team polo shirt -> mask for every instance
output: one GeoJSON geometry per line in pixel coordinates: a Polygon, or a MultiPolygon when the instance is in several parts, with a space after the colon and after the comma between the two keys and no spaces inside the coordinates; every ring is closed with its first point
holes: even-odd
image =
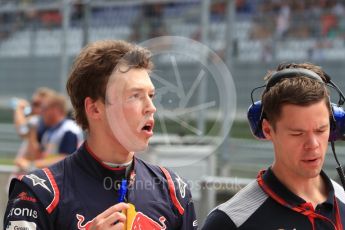
{"type": "Polygon", "coordinates": [[[343,230],[345,226],[345,193],[342,187],[328,177],[322,170],[321,175],[326,183],[328,190],[328,196],[326,201],[317,205],[315,210],[304,200],[293,193],[281,183],[270,168],[262,174],[262,180],[266,187],[288,205],[283,205],[269,195],[262,188],[257,181],[253,181],[228,201],[215,208],[208,216],[202,229],[206,230],[211,229],[223,230],[236,229],[314,229],[321,230],[336,229],[336,216],[341,219],[341,228],[336,230],[343,230]],[[305,207],[306,211],[310,213],[316,213],[329,219],[311,218],[296,211],[288,207],[305,207]]]}

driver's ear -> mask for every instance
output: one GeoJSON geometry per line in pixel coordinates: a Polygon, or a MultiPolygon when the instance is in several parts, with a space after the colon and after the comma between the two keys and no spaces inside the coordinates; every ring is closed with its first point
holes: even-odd
{"type": "Polygon", "coordinates": [[[88,118],[93,119],[99,120],[97,119],[101,118],[101,104],[100,100],[94,100],[89,97],[86,97],[84,101],[85,112],[88,118]]]}

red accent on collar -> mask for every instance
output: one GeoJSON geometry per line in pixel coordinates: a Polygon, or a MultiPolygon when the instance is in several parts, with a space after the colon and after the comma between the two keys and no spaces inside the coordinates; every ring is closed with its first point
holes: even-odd
{"type": "Polygon", "coordinates": [[[293,206],[289,204],[266,185],[263,179],[263,175],[265,172],[265,170],[261,170],[258,175],[257,177],[257,181],[259,185],[266,194],[278,203],[294,211],[302,214],[308,217],[308,218],[312,225],[313,229],[315,229],[314,220],[316,219],[320,219],[327,222],[331,223],[335,230],[342,230],[343,228],[340,216],[340,212],[336,197],[334,195],[334,200],[335,216],[336,222],[334,225],[333,221],[317,213],[315,213],[315,211],[313,207],[310,203],[305,203],[300,206],[293,206]]]}
{"type": "Polygon", "coordinates": [[[88,153],[103,167],[109,170],[114,171],[119,171],[124,170],[127,168],[125,167],[113,168],[107,165],[101,161],[91,149],[88,145],[86,141],[85,143],[85,147],[88,153]]]}

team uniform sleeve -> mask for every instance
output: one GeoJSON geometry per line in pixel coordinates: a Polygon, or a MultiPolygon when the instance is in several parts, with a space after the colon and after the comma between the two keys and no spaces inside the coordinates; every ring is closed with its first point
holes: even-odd
{"type": "Polygon", "coordinates": [[[161,168],[167,179],[171,200],[173,205],[179,214],[181,219],[179,230],[193,230],[198,229],[198,223],[196,219],[196,215],[194,207],[194,204],[189,186],[187,182],[182,178],[174,172],[167,169],[161,167],[161,168]]]}
{"type": "Polygon", "coordinates": [[[77,135],[70,131],[67,131],[63,137],[63,138],[59,147],[59,153],[67,154],[71,154],[77,150],[78,142],[78,140],[77,135]]]}
{"type": "Polygon", "coordinates": [[[185,208],[184,213],[182,217],[182,225],[181,229],[184,230],[194,230],[198,229],[198,223],[196,219],[196,215],[194,207],[194,204],[191,196],[188,198],[190,199],[186,207],[185,208]]]}
{"type": "Polygon", "coordinates": [[[50,226],[49,216],[46,210],[40,202],[38,198],[34,195],[30,188],[20,181],[16,181],[13,188],[10,193],[9,199],[5,213],[3,227],[4,230],[13,230],[17,229],[36,230],[50,230],[54,229],[50,226]]]}
{"type": "Polygon", "coordinates": [[[227,216],[224,212],[217,209],[213,211],[207,216],[207,217],[202,228],[202,230],[215,230],[213,229],[222,230],[233,230],[238,229],[229,216],[227,216]]]}

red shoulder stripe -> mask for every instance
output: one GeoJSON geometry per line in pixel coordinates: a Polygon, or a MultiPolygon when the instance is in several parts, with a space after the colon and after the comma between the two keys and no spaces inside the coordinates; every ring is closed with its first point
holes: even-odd
{"type": "Polygon", "coordinates": [[[47,176],[53,189],[54,195],[54,197],[52,201],[48,206],[46,209],[49,214],[55,209],[59,202],[59,200],[60,194],[59,189],[53,176],[51,172],[48,168],[44,168],[43,170],[47,176]]]}
{"type": "Polygon", "coordinates": [[[167,180],[170,194],[170,196],[174,205],[182,216],[184,212],[184,209],[177,198],[176,193],[176,191],[174,183],[170,174],[167,169],[163,168],[165,167],[160,167],[165,176],[167,180]]]}

